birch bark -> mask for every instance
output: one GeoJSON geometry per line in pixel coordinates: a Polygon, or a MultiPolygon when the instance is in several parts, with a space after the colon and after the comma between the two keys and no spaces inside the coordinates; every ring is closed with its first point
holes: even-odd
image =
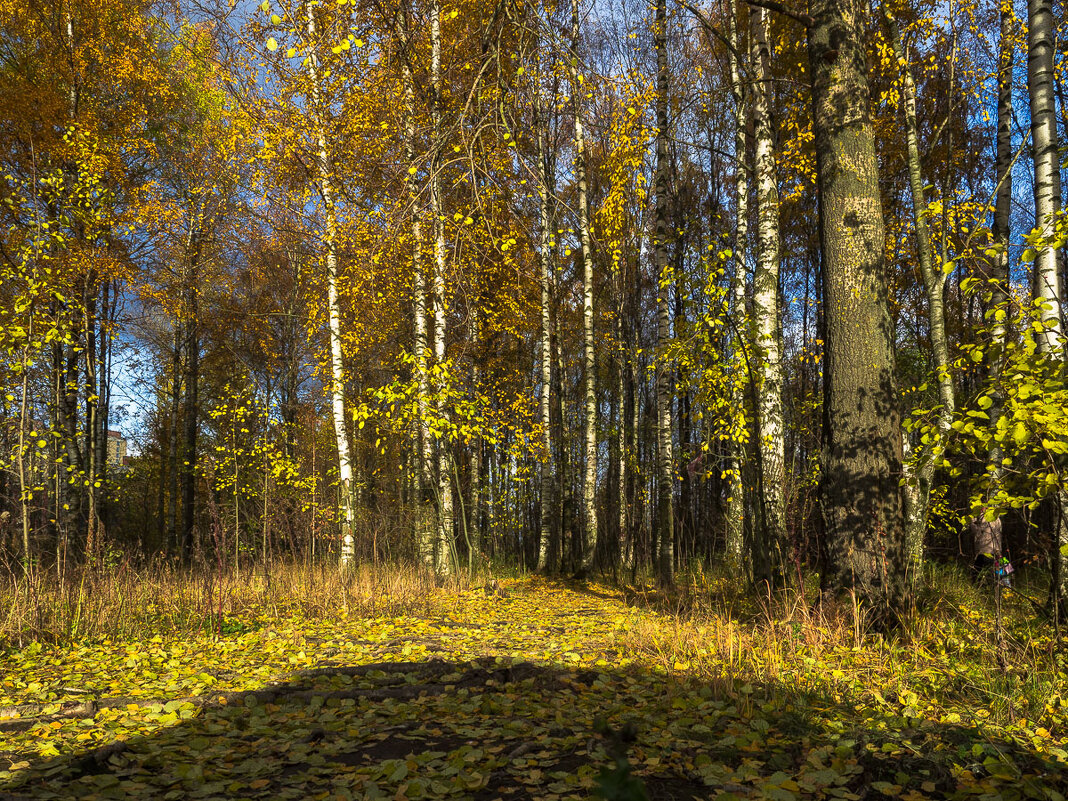
{"type": "MultiPolygon", "coordinates": [[[[736,365],[741,359],[740,352],[745,346],[740,333],[745,312],[746,264],[749,206],[749,187],[747,159],[746,124],[748,113],[747,95],[738,62],[739,44],[737,20],[739,0],[731,0],[728,19],[728,54],[732,96],[734,103],[735,141],[735,232],[733,252],[734,269],[731,281],[731,304],[735,327],[734,341],[736,365]]],[[[735,572],[743,567],[745,507],[742,473],[744,458],[744,447],[741,442],[732,439],[731,446],[726,532],[726,560],[730,571],[735,572]]],[[[736,420],[744,408],[744,390],[741,382],[736,382],[732,392],[732,409],[736,420]]]]}
{"type": "Polygon", "coordinates": [[[554,190],[547,140],[548,121],[542,106],[539,68],[538,74],[539,84],[535,90],[535,121],[538,151],[540,251],[539,255],[541,299],[540,320],[539,370],[541,383],[539,402],[539,416],[542,428],[542,443],[544,451],[540,472],[541,512],[540,517],[540,533],[537,569],[543,572],[548,570],[559,549],[553,541],[553,517],[556,506],[552,471],[553,449],[550,397],[552,382],[552,325],[551,316],[553,259],[550,198],[554,190]]]}
{"type": "MultiPolygon", "coordinates": [[[[431,6],[431,43],[432,149],[430,184],[430,210],[434,227],[434,266],[431,289],[434,325],[433,344],[435,366],[439,372],[435,388],[437,417],[444,422],[448,414],[444,399],[446,378],[441,371],[445,370],[446,348],[445,272],[446,264],[446,252],[441,192],[442,146],[442,96],[443,84],[441,62],[441,0],[434,0],[431,6]]],[[[448,438],[438,438],[436,450],[438,533],[436,567],[438,572],[446,575],[452,572],[454,550],[453,533],[454,521],[451,465],[448,438]]]]}
{"type": "MultiPolygon", "coordinates": [[[[1034,167],[1035,226],[1040,238],[1032,276],[1032,300],[1040,305],[1039,317],[1044,326],[1037,334],[1039,351],[1062,363],[1065,357],[1061,318],[1061,289],[1058,265],[1060,254],[1057,220],[1061,212],[1062,199],[1060,181],[1059,140],[1055,117],[1054,72],[1055,27],[1051,0],[1028,0],[1028,86],[1031,115],[1031,133],[1034,167]]],[[[1053,541],[1051,551],[1052,582],[1051,599],[1059,612],[1068,609],[1068,522],[1068,494],[1061,490],[1053,501],[1053,541]]]]}
{"type": "Polygon", "coordinates": [[[596,419],[596,360],[595,356],[593,264],[590,231],[586,170],[586,151],[581,111],[583,90],[578,60],[579,26],[579,1],[572,0],[571,53],[571,87],[574,121],[575,176],[578,199],[579,232],[583,264],[583,328],[584,350],[584,418],[585,438],[583,492],[582,499],[584,524],[582,534],[578,575],[586,575],[592,566],[598,538],[598,516],[596,506],[596,496],[598,465],[596,419]]]}
{"type": "Polygon", "coordinates": [[[785,449],[782,403],[782,377],[779,312],[780,235],[779,205],[770,103],[770,54],[768,50],[768,13],[767,9],[752,7],[750,11],[750,59],[754,77],[751,100],[755,152],[754,163],[757,209],[757,250],[754,275],[753,320],[759,379],[757,418],[761,464],[763,521],[761,541],[754,543],[752,558],[755,579],[777,587],[784,580],[786,560],[785,449]]]}
{"type": "Polygon", "coordinates": [[[353,469],[350,440],[346,424],[344,397],[344,374],[338,293],[337,222],[332,173],[333,167],[325,132],[325,124],[322,114],[317,57],[316,53],[317,37],[313,2],[309,0],[306,7],[309,54],[307,60],[311,112],[316,146],[315,156],[319,189],[323,201],[325,224],[323,235],[325,248],[328,283],[328,318],[330,349],[330,388],[332,416],[338,453],[339,479],[339,509],[341,524],[341,543],[340,564],[344,568],[351,564],[355,556],[353,485],[353,469]]]}
{"type": "Polygon", "coordinates": [[[411,64],[413,51],[406,11],[402,9],[397,14],[398,39],[402,42],[405,50],[402,61],[405,157],[408,164],[405,185],[411,217],[413,322],[413,353],[417,388],[415,429],[413,439],[416,456],[414,518],[414,529],[417,557],[421,564],[433,568],[435,539],[428,497],[433,488],[432,446],[428,422],[430,387],[428,368],[428,315],[426,297],[426,280],[423,257],[422,207],[416,182],[415,161],[416,128],[415,123],[415,90],[411,64]]]}
{"type": "Polygon", "coordinates": [[[657,444],[657,511],[658,571],[661,582],[670,586],[674,580],[674,512],[673,507],[674,479],[671,371],[668,367],[668,351],[671,335],[669,292],[674,279],[667,253],[668,215],[667,203],[669,158],[668,149],[668,70],[666,44],[666,0],[657,0],[655,15],[654,34],[657,65],[656,115],[657,121],[654,191],[655,224],[654,255],[658,279],[657,296],[657,368],[656,372],[657,444]]]}

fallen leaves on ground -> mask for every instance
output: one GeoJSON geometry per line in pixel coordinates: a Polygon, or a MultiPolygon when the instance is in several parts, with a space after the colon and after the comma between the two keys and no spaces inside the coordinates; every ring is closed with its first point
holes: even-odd
{"type": "Polygon", "coordinates": [[[877,664],[873,652],[839,667],[791,656],[771,681],[756,681],[718,647],[671,651],[679,619],[625,602],[621,594],[603,587],[554,584],[535,579],[507,582],[504,593],[442,591],[425,613],[385,618],[284,619],[251,616],[233,623],[225,636],[158,636],[146,642],[93,642],[70,648],[35,645],[0,655],[0,798],[306,799],[388,798],[565,799],[612,793],[611,770],[619,753],[650,799],[941,798],[1061,799],[1066,767],[1063,737],[1033,723],[996,724],[974,710],[939,707],[912,690],[891,687],[895,666],[877,664]],[[635,629],[660,631],[666,642],[647,637],[636,647],[635,629]],[[611,732],[633,731],[625,744],[611,732]]]}

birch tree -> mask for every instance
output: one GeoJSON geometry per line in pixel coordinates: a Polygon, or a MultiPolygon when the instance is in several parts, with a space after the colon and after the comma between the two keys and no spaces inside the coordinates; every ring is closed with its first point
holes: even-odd
{"type": "Polygon", "coordinates": [[[553,542],[554,531],[553,518],[556,506],[554,496],[554,480],[552,467],[554,448],[550,398],[552,383],[552,275],[554,259],[552,222],[549,202],[555,191],[553,172],[548,143],[549,122],[542,98],[542,73],[539,59],[534,90],[534,121],[537,139],[537,158],[536,169],[538,178],[540,299],[539,373],[541,385],[539,399],[539,419],[542,430],[542,445],[544,449],[539,476],[540,492],[540,531],[537,567],[538,571],[547,571],[558,550],[558,543],[553,542]]]}
{"type": "MultiPolygon", "coordinates": [[[[734,337],[736,362],[741,364],[745,361],[741,352],[746,346],[738,328],[745,315],[746,300],[747,248],[749,205],[749,176],[747,162],[746,129],[748,114],[748,95],[739,62],[740,49],[737,22],[739,0],[732,0],[728,13],[728,55],[731,91],[734,104],[734,139],[735,159],[734,176],[735,220],[730,301],[736,325],[734,337]]],[[[735,570],[741,569],[743,562],[745,501],[742,474],[744,459],[744,446],[738,438],[732,438],[730,446],[726,536],[726,557],[728,565],[735,570]]],[[[732,405],[735,410],[741,410],[745,403],[742,382],[735,382],[732,393],[732,405]]]]}
{"type": "MultiPolygon", "coordinates": [[[[448,413],[445,406],[446,332],[445,286],[446,252],[441,172],[443,165],[442,95],[443,83],[441,60],[441,0],[433,0],[430,11],[431,63],[431,149],[429,194],[430,212],[433,222],[433,244],[434,260],[431,290],[433,317],[433,350],[438,379],[435,387],[436,403],[435,413],[440,420],[445,420],[448,413]]],[[[453,531],[453,506],[451,461],[447,436],[439,436],[436,443],[437,503],[437,543],[435,565],[438,572],[444,574],[451,573],[454,552],[453,531]]]]}
{"type": "Polygon", "coordinates": [[[579,0],[572,0],[570,70],[573,120],[574,124],[574,168],[577,197],[579,233],[583,268],[584,418],[584,467],[582,487],[583,525],[578,574],[583,576],[591,569],[596,548],[598,532],[598,515],[596,505],[596,495],[598,468],[597,440],[596,367],[594,328],[594,279],[586,172],[586,149],[582,117],[583,77],[578,59],[580,30],[579,0]]]}
{"type": "Polygon", "coordinates": [[[668,366],[667,357],[671,336],[669,293],[673,283],[673,273],[668,258],[668,181],[669,159],[668,147],[669,125],[668,71],[666,37],[667,29],[666,0],[657,0],[654,24],[654,40],[657,70],[654,200],[655,226],[653,247],[657,279],[657,346],[658,352],[656,376],[657,444],[657,513],[658,571],[662,584],[671,585],[674,579],[674,470],[672,433],[673,429],[671,371],[668,366]]]}
{"type": "MultiPolygon", "coordinates": [[[[1061,319],[1061,290],[1059,264],[1061,246],[1058,225],[1062,202],[1060,179],[1059,140],[1056,124],[1054,85],[1054,54],[1055,28],[1051,0],[1028,0],[1028,88],[1031,117],[1031,134],[1034,169],[1035,228],[1031,238],[1037,246],[1032,275],[1032,299],[1037,306],[1041,326],[1037,334],[1038,351],[1058,363],[1064,362],[1064,343],[1061,319]]],[[[1053,541],[1051,551],[1052,576],[1051,601],[1061,611],[1068,607],[1068,494],[1061,490],[1053,500],[1053,541]]]]}
{"type": "Polygon", "coordinates": [[[768,41],[768,10],[754,6],[750,11],[750,61],[753,77],[750,105],[753,118],[754,146],[754,174],[757,208],[757,247],[754,276],[753,325],[759,375],[759,387],[757,412],[758,444],[761,466],[762,538],[754,545],[752,557],[755,578],[775,586],[781,583],[786,572],[785,446],[782,401],[782,377],[779,310],[780,236],[779,221],[779,199],[770,105],[771,91],[768,41]]]}
{"type": "Polygon", "coordinates": [[[339,514],[341,522],[341,564],[343,568],[351,564],[355,554],[354,520],[353,467],[350,439],[347,430],[344,391],[345,378],[342,353],[340,311],[338,297],[338,238],[337,217],[333,184],[333,167],[327,139],[319,79],[316,26],[313,0],[307,0],[305,7],[308,48],[306,63],[308,73],[310,110],[314,132],[315,160],[319,193],[322,201],[324,217],[323,244],[325,251],[328,286],[328,319],[330,350],[330,375],[329,386],[333,422],[338,454],[339,480],[339,514]]]}
{"type": "Polygon", "coordinates": [[[402,49],[400,59],[403,87],[403,113],[404,149],[406,162],[405,185],[410,217],[413,317],[413,358],[416,377],[416,416],[413,438],[416,468],[413,482],[415,491],[414,508],[414,529],[417,557],[422,564],[433,567],[436,539],[428,508],[428,494],[432,491],[433,478],[432,445],[429,426],[429,407],[430,385],[428,367],[428,314],[423,252],[422,205],[417,184],[416,149],[415,86],[412,66],[414,52],[412,35],[408,26],[407,8],[400,8],[397,14],[397,37],[402,49]]]}

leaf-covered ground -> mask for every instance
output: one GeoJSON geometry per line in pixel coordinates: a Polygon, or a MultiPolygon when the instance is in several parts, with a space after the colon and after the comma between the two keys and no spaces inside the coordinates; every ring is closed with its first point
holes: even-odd
{"type": "Polygon", "coordinates": [[[1036,724],[994,725],[973,710],[936,708],[919,692],[881,686],[893,672],[874,664],[849,673],[823,663],[761,683],[735,673],[714,648],[705,662],[667,658],[655,648],[635,649],[635,627],[670,632],[676,619],[627,602],[615,591],[525,580],[508,583],[504,595],[480,589],[438,596],[422,613],[390,618],[317,620],[249,617],[230,621],[227,634],[197,638],[158,637],[146,642],[96,642],[74,647],[33,646],[0,654],[0,798],[306,799],[409,798],[540,799],[606,797],[663,799],[744,798],[1062,798],[1068,773],[1061,736],[1036,724]],[[629,770],[645,787],[641,792],[625,781],[629,770]]]}

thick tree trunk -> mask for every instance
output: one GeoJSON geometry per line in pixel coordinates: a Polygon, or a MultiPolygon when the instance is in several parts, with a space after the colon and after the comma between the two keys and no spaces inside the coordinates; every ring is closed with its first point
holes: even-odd
{"type": "Polygon", "coordinates": [[[657,441],[657,507],[658,573],[662,584],[671,585],[674,580],[674,518],[673,503],[674,487],[672,381],[672,372],[668,367],[668,350],[671,338],[671,329],[669,293],[673,283],[672,271],[668,258],[668,175],[669,165],[668,142],[668,70],[666,40],[667,17],[665,0],[657,0],[655,15],[654,33],[657,67],[656,115],[657,119],[655,176],[654,182],[655,234],[653,250],[658,281],[657,296],[657,367],[656,371],[657,441]]]}
{"type": "Polygon", "coordinates": [[[309,75],[311,111],[315,128],[317,177],[324,208],[325,223],[324,238],[328,279],[328,317],[331,364],[330,388],[333,420],[338,453],[339,475],[339,514],[341,521],[341,543],[340,564],[344,569],[352,563],[355,553],[354,524],[353,471],[351,446],[346,424],[344,396],[344,372],[338,294],[337,221],[333,187],[332,162],[327,144],[320,96],[315,19],[311,0],[306,6],[309,53],[307,61],[309,75]]]}
{"type": "Polygon", "coordinates": [[[893,339],[885,269],[885,236],[873,132],[869,116],[869,94],[861,22],[864,10],[858,0],[812,0],[808,41],[813,90],[813,118],[817,153],[826,336],[824,347],[824,444],[821,493],[825,530],[824,586],[833,591],[853,593],[879,615],[898,610],[906,600],[904,529],[901,504],[901,419],[894,366],[893,339]]]}
{"type": "Polygon", "coordinates": [[[577,574],[586,575],[592,566],[597,544],[598,530],[598,515],[596,505],[597,478],[598,474],[595,341],[594,336],[594,280],[587,192],[585,140],[581,115],[581,99],[583,92],[578,62],[579,24],[579,0],[572,0],[571,57],[572,84],[571,88],[574,119],[575,177],[578,197],[579,232],[583,264],[583,327],[584,349],[584,422],[585,440],[583,490],[582,500],[584,521],[577,574]]]}
{"type": "Polygon", "coordinates": [[[776,587],[784,581],[787,555],[785,492],[785,437],[782,402],[783,382],[782,375],[779,312],[780,236],[779,205],[771,112],[770,54],[768,50],[768,13],[767,9],[752,7],[750,11],[750,58],[754,79],[751,101],[754,135],[758,241],[754,276],[753,323],[759,378],[757,413],[758,446],[761,461],[763,525],[757,528],[760,536],[754,544],[752,558],[754,579],[776,587]]]}

